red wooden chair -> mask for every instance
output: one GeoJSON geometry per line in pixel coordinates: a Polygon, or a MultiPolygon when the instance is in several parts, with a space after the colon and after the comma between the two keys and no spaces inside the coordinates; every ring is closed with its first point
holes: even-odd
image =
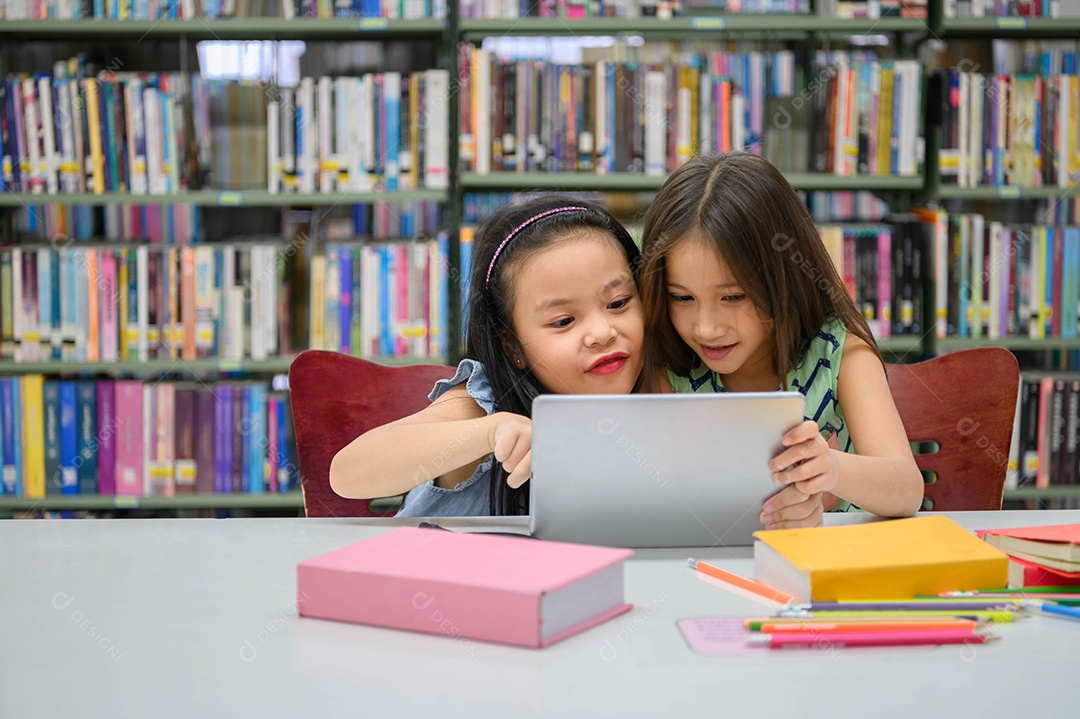
{"type": "Polygon", "coordinates": [[[369,430],[419,411],[428,405],[427,396],[436,381],[454,375],[454,368],[440,365],[422,364],[395,367],[383,365],[336,352],[309,350],[300,353],[292,363],[289,372],[289,383],[300,475],[306,515],[310,517],[329,517],[383,516],[369,508],[369,500],[346,499],[336,494],[329,485],[329,469],[334,455],[355,438],[369,430]]]}
{"type": "Polygon", "coordinates": [[[918,363],[887,365],[888,379],[893,398],[911,443],[935,443],[939,449],[932,453],[916,453],[915,459],[926,480],[923,509],[941,511],[996,510],[1001,508],[1018,392],[1019,370],[1016,358],[1007,349],[992,347],[955,352],[918,363]]]}

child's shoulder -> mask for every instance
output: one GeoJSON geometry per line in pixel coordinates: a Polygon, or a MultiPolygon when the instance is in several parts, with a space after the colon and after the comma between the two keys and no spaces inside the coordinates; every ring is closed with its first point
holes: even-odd
{"type": "Polygon", "coordinates": [[[427,398],[433,402],[445,402],[453,399],[460,400],[470,396],[484,413],[489,414],[494,412],[494,393],[484,367],[480,362],[467,358],[459,362],[456,372],[451,378],[438,380],[427,398]]]}

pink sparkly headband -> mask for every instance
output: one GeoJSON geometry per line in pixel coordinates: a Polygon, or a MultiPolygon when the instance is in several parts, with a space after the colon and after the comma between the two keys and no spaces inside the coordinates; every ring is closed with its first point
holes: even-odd
{"type": "Polygon", "coordinates": [[[588,208],[580,206],[565,206],[545,211],[538,214],[525,221],[512,230],[500,244],[494,254],[488,268],[485,280],[485,289],[489,284],[490,280],[496,261],[507,244],[522,230],[532,224],[544,218],[555,214],[572,211],[587,211],[588,208]]]}

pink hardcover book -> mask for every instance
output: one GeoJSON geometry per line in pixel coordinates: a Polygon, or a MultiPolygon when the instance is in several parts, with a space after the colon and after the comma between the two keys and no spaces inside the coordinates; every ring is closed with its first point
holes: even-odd
{"type": "Polygon", "coordinates": [[[142,381],[124,380],[114,382],[115,404],[118,429],[115,444],[115,495],[126,495],[139,496],[143,495],[143,391],[142,381]]]}
{"type": "Polygon", "coordinates": [[[98,296],[98,305],[102,324],[100,332],[101,337],[100,352],[101,360],[105,362],[115,362],[118,358],[119,343],[118,314],[119,295],[116,256],[112,249],[102,249],[100,253],[99,262],[100,280],[97,286],[98,296]]]}
{"type": "Polygon", "coordinates": [[[404,527],[302,562],[298,567],[298,610],[302,616],[342,621],[535,648],[546,647],[629,610],[633,606],[624,602],[623,561],[632,554],[630,550],[543,541],[533,539],[404,527]]]}

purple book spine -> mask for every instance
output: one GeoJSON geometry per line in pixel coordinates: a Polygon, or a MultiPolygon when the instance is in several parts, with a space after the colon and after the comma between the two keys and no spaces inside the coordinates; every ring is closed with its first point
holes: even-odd
{"type": "Polygon", "coordinates": [[[216,416],[216,407],[214,391],[207,389],[200,389],[196,391],[195,400],[196,443],[195,447],[196,469],[196,492],[207,493],[216,491],[216,445],[215,438],[216,416]]]}
{"type": "Polygon", "coordinates": [[[244,414],[244,386],[236,386],[233,390],[232,417],[228,429],[228,433],[231,439],[231,454],[230,458],[231,474],[231,490],[236,493],[243,492],[243,443],[242,428],[246,426],[244,414]]]}
{"type": "Polygon", "coordinates": [[[97,428],[98,450],[97,455],[98,469],[98,495],[114,495],[116,491],[115,473],[116,443],[120,428],[115,405],[115,384],[111,381],[98,381],[97,386],[97,428]]]}
{"type": "Polygon", "coordinates": [[[215,392],[216,398],[215,442],[216,466],[216,491],[222,493],[231,492],[231,436],[228,430],[231,425],[232,390],[229,385],[217,385],[215,392]]]}

